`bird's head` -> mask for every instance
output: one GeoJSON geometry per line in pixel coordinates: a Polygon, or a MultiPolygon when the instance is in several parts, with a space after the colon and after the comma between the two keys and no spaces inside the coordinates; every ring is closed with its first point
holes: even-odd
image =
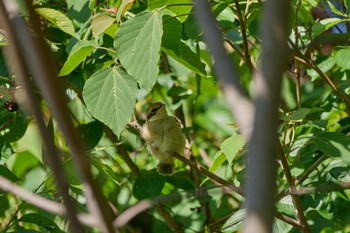
{"type": "Polygon", "coordinates": [[[160,102],[155,102],[157,103],[153,103],[147,110],[147,121],[149,122],[157,120],[162,119],[168,116],[167,112],[166,111],[165,106],[164,104],[160,102]]]}

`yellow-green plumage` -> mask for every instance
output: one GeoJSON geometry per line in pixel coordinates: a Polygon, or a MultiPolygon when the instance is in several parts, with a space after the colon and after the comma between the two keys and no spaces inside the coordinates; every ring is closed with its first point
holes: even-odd
{"type": "Polygon", "coordinates": [[[146,142],[149,153],[151,154],[159,160],[159,163],[157,167],[160,174],[167,175],[172,175],[174,168],[174,163],[172,155],[175,152],[182,154],[184,153],[185,143],[185,139],[183,135],[181,130],[181,126],[178,120],[174,117],[167,114],[164,104],[158,102],[151,105],[147,111],[147,118],[146,122],[143,126],[141,132],[142,136],[146,142]]]}

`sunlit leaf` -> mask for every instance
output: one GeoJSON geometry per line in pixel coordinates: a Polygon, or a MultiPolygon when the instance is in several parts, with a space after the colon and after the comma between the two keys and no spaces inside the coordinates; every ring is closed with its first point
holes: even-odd
{"type": "Polygon", "coordinates": [[[339,10],[333,5],[331,1],[328,0],[327,2],[333,13],[334,13],[340,16],[347,17],[347,15],[339,10]]]}
{"type": "Polygon", "coordinates": [[[176,16],[180,16],[177,18],[182,22],[184,22],[187,18],[192,9],[192,1],[190,0],[149,0],[148,3],[148,8],[151,9],[160,8],[166,6],[167,6],[166,9],[172,11],[176,16]]]}
{"type": "Polygon", "coordinates": [[[71,51],[68,58],[64,64],[62,68],[59,73],[59,76],[63,76],[67,75],[73,71],[88,55],[90,55],[93,50],[94,50],[95,46],[92,42],[88,41],[78,41],[74,46],[71,51]]]}
{"type": "Polygon", "coordinates": [[[313,36],[315,37],[339,23],[344,21],[344,20],[337,18],[327,18],[320,21],[320,22],[313,25],[312,28],[313,36]]]}
{"type": "Polygon", "coordinates": [[[309,114],[311,110],[306,108],[302,108],[293,112],[288,115],[281,115],[279,118],[284,121],[295,121],[302,120],[309,114]]]}
{"type": "MultiPolygon", "coordinates": [[[[325,73],[332,69],[336,63],[336,61],[335,57],[331,56],[326,59],[318,64],[318,66],[321,70],[321,71],[325,73]]],[[[308,69],[307,72],[308,75],[311,76],[313,82],[318,76],[319,78],[319,74],[313,69],[308,69]]]]}
{"type": "Polygon", "coordinates": [[[153,87],[156,82],[159,70],[158,63],[160,56],[160,50],[161,38],[163,33],[162,26],[161,13],[154,11],[156,12],[147,12],[139,14],[133,18],[128,20],[123,24],[121,25],[116,34],[116,38],[114,44],[116,51],[122,65],[125,67],[126,71],[136,79],[142,88],[149,92],[153,87]]]}
{"type": "Polygon", "coordinates": [[[236,211],[224,224],[221,229],[222,232],[234,232],[240,229],[243,221],[246,216],[246,209],[243,209],[236,211]]]}
{"type": "Polygon", "coordinates": [[[337,65],[344,69],[350,70],[350,49],[348,48],[344,48],[346,49],[342,49],[338,51],[337,50],[335,57],[337,65]]]}
{"type": "Polygon", "coordinates": [[[92,23],[92,33],[94,37],[96,37],[101,34],[105,32],[114,22],[115,21],[114,18],[111,17],[106,15],[98,15],[94,17],[92,23]]]}
{"type": "Polygon", "coordinates": [[[221,164],[227,160],[226,156],[225,155],[222,151],[218,151],[214,156],[213,161],[213,163],[209,170],[211,172],[217,171],[216,170],[221,164]]]}
{"type": "Polygon", "coordinates": [[[73,24],[69,18],[59,11],[54,9],[46,8],[35,8],[36,12],[43,17],[48,20],[61,30],[66,33],[71,35],[74,37],[76,37],[76,35],[73,24]]]}
{"type": "Polygon", "coordinates": [[[113,130],[115,134],[119,136],[122,131],[131,117],[135,103],[135,99],[138,92],[137,84],[135,80],[123,70],[119,67],[113,67],[100,70],[93,74],[87,81],[83,90],[83,96],[87,107],[90,113],[96,118],[105,124],[113,130]]]}
{"type": "Polygon", "coordinates": [[[341,133],[333,132],[327,132],[317,136],[315,141],[318,148],[321,151],[327,155],[333,157],[341,157],[345,163],[350,164],[350,138],[345,135],[341,133]]]}
{"type": "Polygon", "coordinates": [[[226,156],[228,162],[231,164],[233,160],[242,147],[245,145],[245,140],[243,136],[239,135],[233,135],[225,140],[221,145],[220,147],[223,152],[226,156]]]}

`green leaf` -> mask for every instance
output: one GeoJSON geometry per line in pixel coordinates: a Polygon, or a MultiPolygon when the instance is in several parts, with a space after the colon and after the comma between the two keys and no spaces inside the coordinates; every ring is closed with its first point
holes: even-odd
{"type": "Polygon", "coordinates": [[[92,1],[82,0],[67,0],[67,13],[68,17],[70,17],[75,25],[77,25],[80,29],[81,30],[86,28],[90,23],[92,13],[88,3],[92,1]]]}
{"type": "Polygon", "coordinates": [[[92,121],[94,122],[90,122],[87,124],[82,124],[77,127],[78,130],[82,138],[82,140],[84,143],[85,150],[90,150],[94,148],[97,145],[101,138],[103,134],[103,124],[98,121],[92,121]]]}
{"type": "Polygon", "coordinates": [[[98,169],[100,173],[104,174],[104,176],[109,177],[112,182],[119,186],[120,186],[120,184],[117,177],[116,173],[113,170],[109,165],[105,164],[101,161],[101,159],[96,156],[90,156],[90,161],[92,165],[98,169]]]}
{"type": "Polygon", "coordinates": [[[73,163],[71,159],[67,159],[69,160],[63,161],[65,162],[61,165],[63,169],[65,176],[66,180],[68,181],[70,185],[72,185],[76,186],[81,185],[82,182],[81,181],[73,163]]]}
{"type": "Polygon", "coordinates": [[[234,232],[240,229],[243,221],[246,215],[246,209],[242,209],[237,211],[223,224],[221,231],[224,232],[234,232]]]}
{"type": "MultiPolygon", "coordinates": [[[[321,70],[321,71],[325,73],[332,69],[336,63],[336,61],[335,57],[331,56],[326,59],[318,64],[318,66],[321,70]]],[[[314,81],[320,75],[313,69],[309,69],[308,68],[307,73],[312,79],[311,81],[314,81]]]]}
{"type": "Polygon", "coordinates": [[[6,167],[2,165],[0,165],[0,176],[2,176],[13,182],[21,181],[20,180],[20,179],[6,167]]]}
{"type": "Polygon", "coordinates": [[[225,140],[221,145],[220,147],[222,151],[226,156],[228,162],[231,164],[233,160],[236,155],[245,144],[245,140],[243,136],[239,135],[233,135],[225,140]]]}
{"type": "Polygon", "coordinates": [[[217,171],[216,170],[221,164],[227,160],[225,155],[221,150],[219,151],[215,154],[213,159],[213,163],[209,170],[211,172],[217,171]]]}
{"type": "Polygon", "coordinates": [[[3,140],[8,142],[12,142],[20,139],[25,133],[27,129],[28,123],[28,121],[24,115],[18,112],[17,113],[13,112],[9,112],[6,110],[2,111],[0,111],[0,125],[2,125],[0,128],[0,140],[3,140]]]}
{"type": "Polygon", "coordinates": [[[344,13],[338,10],[331,2],[332,1],[327,1],[328,4],[331,9],[332,12],[340,16],[346,17],[348,16],[344,13]]]}
{"type": "Polygon", "coordinates": [[[39,163],[38,159],[31,153],[27,151],[22,151],[24,152],[20,152],[15,155],[15,162],[12,169],[11,169],[13,172],[17,177],[21,177],[24,176],[27,171],[36,167],[39,163]]]}
{"type": "Polygon", "coordinates": [[[311,111],[310,109],[306,108],[302,108],[293,112],[288,115],[281,115],[279,118],[284,121],[294,121],[303,120],[311,111]]]}
{"type": "Polygon", "coordinates": [[[32,223],[45,228],[51,232],[62,232],[54,221],[47,217],[40,214],[34,213],[30,213],[22,216],[18,221],[21,222],[25,222],[32,223]]]}
{"type": "Polygon", "coordinates": [[[47,8],[35,8],[36,12],[43,17],[52,23],[61,30],[66,33],[73,36],[74,37],[76,37],[76,35],[73,24],[69,18],[59,11],[53,9],[47,8]]]}
{"type": "Polygon", "coordinates": [[[333,157],[341,157],[344,162],[348,164],[350,164],[350,138],[345,135],[341,133],[335,132],[328,132],[322,134],[317,137],[316,138],[315,142],[318,149],[327,155],[333,157]]]}
{"type": "Polygon", "coordinates": [[[166,177],[158,174],[158,173],[154,171],[150,171],[138,177],[137,178],[134,185],[133,190],[133,194],[136,198],[140,200],[155,197],[160,194],[164,186],[166,179],[166,177]]]}
{"type": "Polygon", "coordinates": [[[104,123],[114,131],[118,137],[126,125],[132,114],[136,96],[138,92],[137,84],[135,80],[123,70],[119,67],[114,67],[112,68],[106,68],[95,73],[86,81],[83,91],[83,95],[87,108],[92,115],[99,120],[104,123]]]}
{"type": "Polygon", "coordinates": [[[94,17],[92,23],[92,33],[94,37],[96,37],[101,34],[105,32],[114,22],[114,18],[111,17],[106,15],[98,15],[94,17]]]}
{"type": "Polygon", "coordinates": [[[62,68],[59,73],[59,76],[63,76],[67,75],[73,71],[88,55],[90,55],[93,50],[94,50],[95,46],[92,42],[86,41],[78,41],[73,47],[66,62],[64,64],[62,68]]]}
{"type": "Polygon", "coordinates": [[[338,66],[344,69],[349,70],[350,70],[350,49],[348,48],[344,49],[342,49],[337,51],[335,55],[336,62],[338,66]]]}
{"type": "Polygon", "coordinates": [[[148,3],[148,8],[152,10],[152,9],[159,8],[166,6],[167,6],[166,9],[172,11],[179,18],[181,22],[184,22],[187,18],[192,9],[192,5],[188,5],[193,3],[192,2],[191,0],[149,0],[148,3]]]}
{"type": "Polygon", "coordinates": [[[325,31],[339,23],[345,21],[338,18],[328,18],[321,20],[319,23],[315,23],[312,27],[312,32],[314,37],[316,37],[325,31]]]}
{"type": "Polygon", "coordinates": [[[121,63],[125,67],[126,71],[136,79],[142,88],[144,88],[147,92],[151,91],[156,81],[159,70],[158,63],[160,56],[160,50],[161,38],[163,33],[161,15],[159,12],[146,12],[138,15],[122,24],[116,34],[116,38],[114,42],[114,45],[121,63]]]}
{"type": "Polygon", "coordinates": [[[206,75],[204,63],[201,62],[200,57],[189,48],[186,44],[181,41],[182,27],[180,21],[175,18],[171,18],[171,16],[167,15],[163,17],[163,21],[164,19],[163,26],[164,34],[162,38],[162,51],[186,67],[203,76],[206,75]]]}

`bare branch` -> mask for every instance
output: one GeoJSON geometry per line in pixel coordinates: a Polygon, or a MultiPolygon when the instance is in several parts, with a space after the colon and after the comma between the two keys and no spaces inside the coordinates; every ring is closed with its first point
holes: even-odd
{"type": "Polygon", "coordinates": [[[221,33],[216,23],[215,18],[211,12],[209,2],[206,0],[195,0],[194,5],[199,24],[203,30],[204,35],[214,60],[214,67],[218,77],[221,82],[223,93],[231,111],[235,117],[242,133],[248,140],[250,137],[252,128],[254,109],[251,101],[247,96],[247,94],[240,83],[238,75],[234,68],[233,64],[226,51],[223,45],[223,39],[220,37],[221,33]]]}
{"type": "MultiPolygon", "coordinates": [[[[26,66],[32,75],[38,85],[61,129],[66,141],[70,148],[73,155],[73,161],[82,181],[89,209],[95,216],[98,220],[101,232],[115,232],[111,222],[111,212],[107,204],[102,195],[101,190],[95,182],[90,170],[90,165],[86,158],[84,151],[83,144],[72,124],[66,104],[62,97],[65,96],[64,92],[56,75],[52,59],[51,54],[40,32],[39,24],[39,19],[36,15],[29,1],[25,1],[28,10],[32,26],[31,31],[35,33],[36,37],[32,36],[27,27],[24,21],[20,16],[13,1],[6,1],[7,9],[9,13],[11,25],[7,26],[7,33],[11,32],[10,42],[19,46],[15,53],[26,66]]],[[[71,205],[68,213],[75,222],[77,227],[73,232],[83,232],[77,221],[72,213],[73,205],[71,205]]],[[[43,138],[50,137],[48,133],[46,135],[42,134],[43,138]]],[[[59,189],[68,190],[68,187],[59,187],[59,189]]],[[[27,91],[31,89],[27,84],[27,91]]],[[[38,103],[33,102],[33,107],[38,103]]],[[[66,197],[65,202],[70,201],[66,197]]],[[[23,73],[19,76],[25,77],[23,73]]],[[[62,175],[61,179],[65,180],[62,175]]],[[[41,127],[45,127],[45,123],[41,127]]],[[[57,163],[58,168],[60,163],[57,163]]],[[[51,149],[55,150],[53,146],[51,149]]]]}
{"type": "Polygon", "coordinates": [[[261,65],[256,77],[256,97],[255,104],[256,108],[255,117],[254,128],[251,139],[248,145],[246,187],[245,191],[247,210],[247,217],[245,221],[243,232],[267,233],[272,231],[273,218],[275,210],[274,206],[275,200],[276,178],[277,166],[276,160],[277,144],[278,109],[280,98],[280,94],[282,75],[285,68],[287,55],[288,23],[290,7],[290,2],[287,0],[270,0],[264,3],[262,26],[262,42],[261,65]]]}
{"type": "MultiPolygon", "coordinates": [[[[19,197],[23,200],[41,209],[54,214],[61,216],[67,216],[67,212],[65,208],[60,204],[56,202],[42,197],[36,194],[29,192],[21,187],[1,176],[0,177],[0,189],[4,191],[12,194],[19,197]]],[[[92,215],[80,214],[77,217],[80,222],[85,225],[91,227],[97,227],[97,223],[92,215]]]]}
{"type": "MultiPolygon", "coordinates": [[[[24,22],[20,17],[13,2],[11,1],[6,1],[6,5],[2,0],[0,2],[0,15],[1,19],[0,21],[1,25],[6,31],[9,44],[6,51],[6,55],[8,59],[15,67],[14,72],[26,91],[27,99],[32,110],[41,134],[42,138],[44,138],[45,148],[46,152],[50,154],[49,158],[47,159],[51,168],[55,175],[55,180],[60,193],[62,195],[67,212],[67,216],[70,221],[70,227],[72,231],[77,232],[84,232],[84,231],[76,216],[76,210],[69,194],[69,187],[64,175],[63,171],[60,165],[61,163],[59,156],[50,133],[46,127],[44,120],[39,107],[39,103],[34,93],[32,84],[28,75],[28,66],[26,66],[24,59],[24,55],[20,53],[24,50],[20,46],[19,41],[21,37],[29,34],[24,22]]],[[[29,46],[26,42],[24,46],[29,46]]]]}
{"type": "Polygon", "coordinates": [[[344,182],[340,183],[331,183],[321,184],[314,187],[302,187],[296,188],[294,185],[290,191],[290,194],[293,195],[305,195],[314,193],[319,192],[329,192],[342,190],[346,189],[350,189],[350,182],[344,182]]]}

